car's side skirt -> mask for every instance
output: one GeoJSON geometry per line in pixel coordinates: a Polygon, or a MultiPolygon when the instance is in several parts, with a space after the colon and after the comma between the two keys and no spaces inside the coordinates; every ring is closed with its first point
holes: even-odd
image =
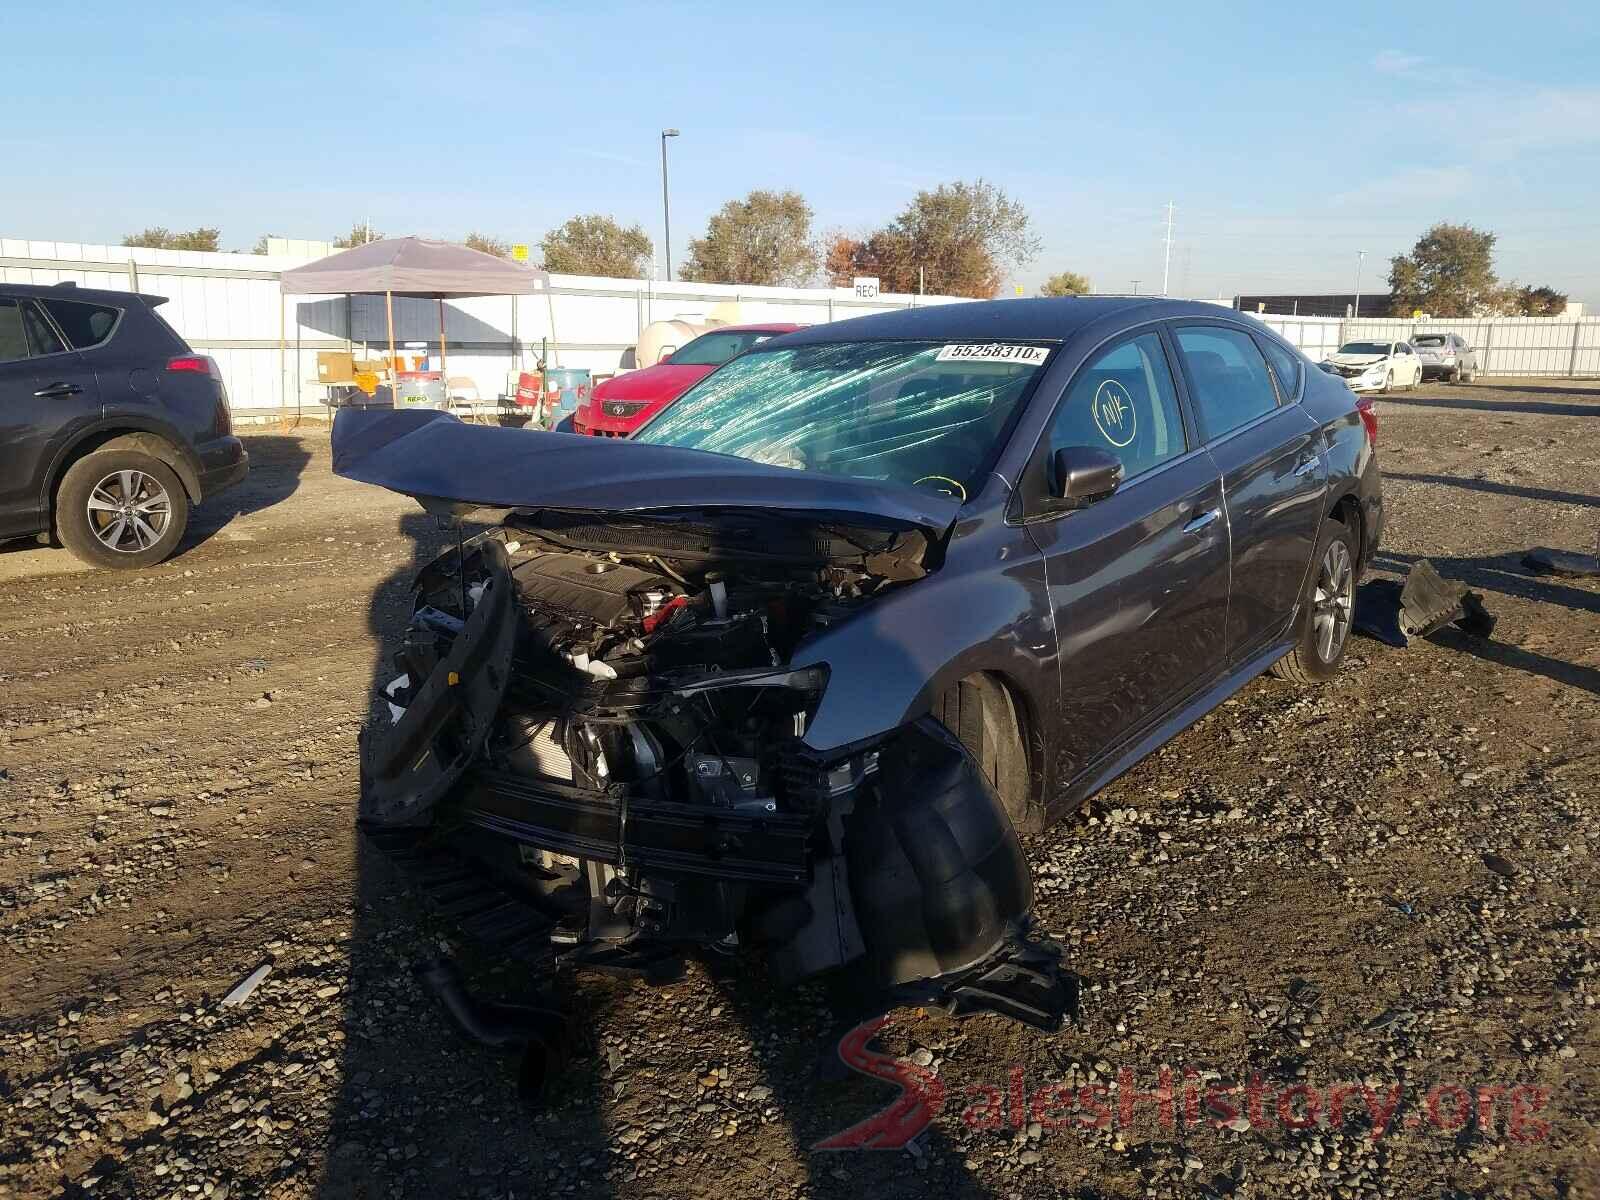
{"type": "Polygon", "coordinates": [[[1045,824],[1050,825],[1078,808],[1084,801],[1229,698],[1293,648],[1293,640],[1276,641],[1229,669],[1212,683],[1198,691],[1148,728],[1092,763],[1071,780],[1057,795],[1048,812],[1045,824]]]}

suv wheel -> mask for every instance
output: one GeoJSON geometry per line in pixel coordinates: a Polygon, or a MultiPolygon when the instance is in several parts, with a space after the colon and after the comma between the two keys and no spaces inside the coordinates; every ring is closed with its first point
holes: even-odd
{"type": "Polygon", "coordinates": [[[55,507],[56,524],[62,543],[80,559],[96,566],[115,568],[140,568],[154,565],[168,558],[177,546],[187,525],[189,502],[180,480],[167,465],[145,453],[126,449],[107,449],[88,454],[68,469],[58,489],[55,507]]]}
{"type": "Polygon", "coordinates": [[[1272,667],[1273,675],[1295,683],[1308,684],[1330,680],[1337,672],[1347,646],[1352,622],[1355,584],[1356,535],[1348,526],[1330,517],[1324,522],[1308,584],[1301,605],[1301,627],[1295,647],[1272,667]]]}

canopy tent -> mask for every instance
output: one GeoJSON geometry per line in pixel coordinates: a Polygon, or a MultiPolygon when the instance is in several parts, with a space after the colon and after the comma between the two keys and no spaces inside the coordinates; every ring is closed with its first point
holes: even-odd
{"type": "Polygon", "coordinates": [[[281,273],[280,292],[298,295],[358,294],[385,295],[390,365],[396,363],[392,300],[396,296],[437,300],[439,309],[442,370],[446,359],[443,301],[447,299],[492,295],[524,295],[548,289],[547,273],[454,243],[414,237],[405,237],[370,242],[281,273]]]}

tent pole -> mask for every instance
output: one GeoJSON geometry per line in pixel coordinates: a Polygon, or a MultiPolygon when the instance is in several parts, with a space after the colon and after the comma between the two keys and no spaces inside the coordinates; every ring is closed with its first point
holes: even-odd
{"type": "Polygon", "coordinates": [[[442,297],[437,300],[438,308],[440,341],[441,349],[441,374],[446,380],[446,389],[448,392],[447,360],[446,353],[445,315],[442,297]]]}
{"type": "Polygon", "coordinates": [[[398,398],[398,376],[399,370],[395,352],[394,327],[392,301],[392,291],[385,291],[388,340],[389,366],[391,389],[391,403],[395,404],[398,398]]]}

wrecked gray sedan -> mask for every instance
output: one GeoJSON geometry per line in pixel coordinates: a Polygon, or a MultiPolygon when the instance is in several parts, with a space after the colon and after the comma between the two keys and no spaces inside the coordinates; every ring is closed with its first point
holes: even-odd
{"type": "Polygon", "coordinates": [[[1209,306],[1144,299],[1064,299],[941,306],[821,326],[776,339],[716,371],[626,442],[468,426],[440,413],[343,411],[333,431],[337,473],[412,495],[441,515],[488,509],[498,522],[425,567],[416,583],[414,612],[364,741],[361,819],[378,837],[465,836],[475,858],[460,880],[470,920],[526,938],[513,913],[472,908],[472,886],[489,879],[542,910],[560,963],[662,976],[679,954],[759,950],[779,984],[826,972],[882,1002],[946,1003],[955,1012],[993,1011],[1051,1029],[1067,1003],[1056,950],[1030,933],[1031,880],[1017,832],[1038,831],[1269,667],[1302,682],[1331,677],[1344,654],[1356,579],[1376,548],[1383,518],[1370,409],[1259,325],[1209,306]]]}

